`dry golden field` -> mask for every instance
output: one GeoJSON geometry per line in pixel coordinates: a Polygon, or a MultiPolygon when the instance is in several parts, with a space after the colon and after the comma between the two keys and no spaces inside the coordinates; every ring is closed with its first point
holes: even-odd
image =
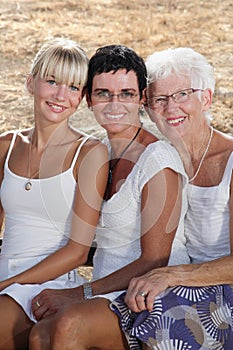
{"type": "MultiPolygon", "coordinates": [[[[25,74],[29,71],[32,58],[43,42],[51,37],[64,36],[78,41],[90,56],[94,53],[95,49],[105,44],[120,43],[132,47],[144,58],[154,51],[170,47],[189,46],[204,54],[215,67],[216,81],[216,92],[212,112],[214,117],[213,124],[220,130],[233,134],[233,114],[232,110],[233,98],[233,5],[231,0],[214,0],[210,1],[188,0],[179,1],[167,0],[130,1],[98,0],[81,1],[73,0],[41,1],[19,0],[0,0],[0,116],[0,132],[10,129],[31,126],[33,119],[32,100],[25,92],[24,85],[25,74]]],[[[101,132],[83,102],[81,107],[74,117],[72,122],[85,131],[101,136],[101,132]]]]}

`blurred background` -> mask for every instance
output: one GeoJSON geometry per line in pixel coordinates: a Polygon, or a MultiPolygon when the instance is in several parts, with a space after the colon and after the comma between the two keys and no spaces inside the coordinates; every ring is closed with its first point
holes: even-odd
{"type": "MultiPolygon", "coordinates": [[[[211,64],[215,66],[216,88],[212,112],[214,118],[212,124],[221,131],[233,134],[233,27],[233,3],[229,0],[214,0],[210,1],[188,0],[179,1],[167,0],[154,1],[128,0],[121,1],[99,0],[79,1],[75,0],[41,1],[19,0],[0,0],[0,132],[7,130],[31,126],[33,119],[33,109],[31,97],[27,95],[24,85],[25,81],[25,76],[29,71],[33,57],[43,42],[53,37],[64,36],[78,41],[90,57],[99,46],[116,43],[127,45],[135,50],[144,58],[156,50],[161,50],[171,47],[188,46],[205,55],[211,64]]],[[[84,131],[102,137],[104,133],[97,124],[83,101],[81,106],[72,119],[72,124],[84,131]]],[[[150,129],[155,128],[146,116],[145,121],[150,129]]]]}

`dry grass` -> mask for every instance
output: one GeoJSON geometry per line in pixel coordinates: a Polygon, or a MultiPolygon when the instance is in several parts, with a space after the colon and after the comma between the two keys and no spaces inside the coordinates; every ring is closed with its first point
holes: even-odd
{"type": "MultiPolygon", "coordinates": [[[[42,42],[53,36],[66,36],[78,41],[87,52],[89,56],[93,54],[96,48],[103,45],[113,43],[120,43],[131,47],[144,57],[156,50],[178,46],[189,46],[204,54],[215,67],[216,73],[216,95],[212,111],[214,116],[213,124],[219,129],[233,134],[232,108],[233,98],[233,35],[232,22],[233,6],[231,0],[193,1],[186,0],[180,1],[167,0],[129,1],[91,0],[87,1],[67,0],[50,1],[10,0],[1,0],[0,7],[0,38],[1,42],[0,63],[0,111],[1,115],[0,126],[0,132],[10,129],[30,126],[33,121],[32,100],[24,91],[24,78],[29,69],[31,61],[42,42]]],[[[101,136],[101,129],[97,127],[84,102],[73,119],[74,124],[84,130],[101,136]]]]}

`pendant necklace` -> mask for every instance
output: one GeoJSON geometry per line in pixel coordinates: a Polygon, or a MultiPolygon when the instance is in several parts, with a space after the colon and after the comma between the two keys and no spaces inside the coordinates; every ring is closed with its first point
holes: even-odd
{"type": "Polygon", "coordinates": [[[28,179],[26,183],[25,184],[25,189],[26,191],[30,191],[32,188],[32,184],[31,180],[36,177],[39,173],[40,169],[37,170],[34,174],[30,175],[31,173],[30,163],[31,161],[31,150],[32,146],[30,141],[28,156],[28,179]]]}
{"type": "Polygon", "coordinates": [[[137,137],[142,128],[143,124],[141,121],[140,126],[137,131],[133,138],[131,140],[128,144],[123,150],[117,159],[112,166],[110,164],[109,168],[108,183],[109,184],[111,184],[112,183],[113,171],[120,160],[125,153],[135,140],[137,137]]]}
{"type": "Polygon", "coordinates": [[[213,132],[213,127],[211,127],[210,135],[208,143],[204,152],[202,156],[199,164],[195,174],[194,175],[190,180],[189,178],[189,183],[193,181],[197,176],[199,172],[203,162],[210,146],[212,140],[213,132]]]}

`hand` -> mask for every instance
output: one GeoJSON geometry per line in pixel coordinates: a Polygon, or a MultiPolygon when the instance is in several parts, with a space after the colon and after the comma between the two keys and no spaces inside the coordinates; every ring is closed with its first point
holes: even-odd
{"type": "Polygon", "coordinates": [[[158,268],[160,269],[155,269],[147,273],[142,276],[134,278],[130,281],[128,289],[125,298],[125,302],[132,311],[136,312],[140,312],[145,310],[152,311],[155,297],[165,290],[170,287],[169,283],[168,272],[165,268],[158,268]]]}
{"type": "Polygon", "coordinates": [[[37,321],[48,316],[56,313],[60,308],[64,306],[72,303],[76,303],[81,300],[83,300],[83,294],[82,285],[81,287],[66,289],[46,289],[33,298],[31,303],[32,311],[37,321]]]}

